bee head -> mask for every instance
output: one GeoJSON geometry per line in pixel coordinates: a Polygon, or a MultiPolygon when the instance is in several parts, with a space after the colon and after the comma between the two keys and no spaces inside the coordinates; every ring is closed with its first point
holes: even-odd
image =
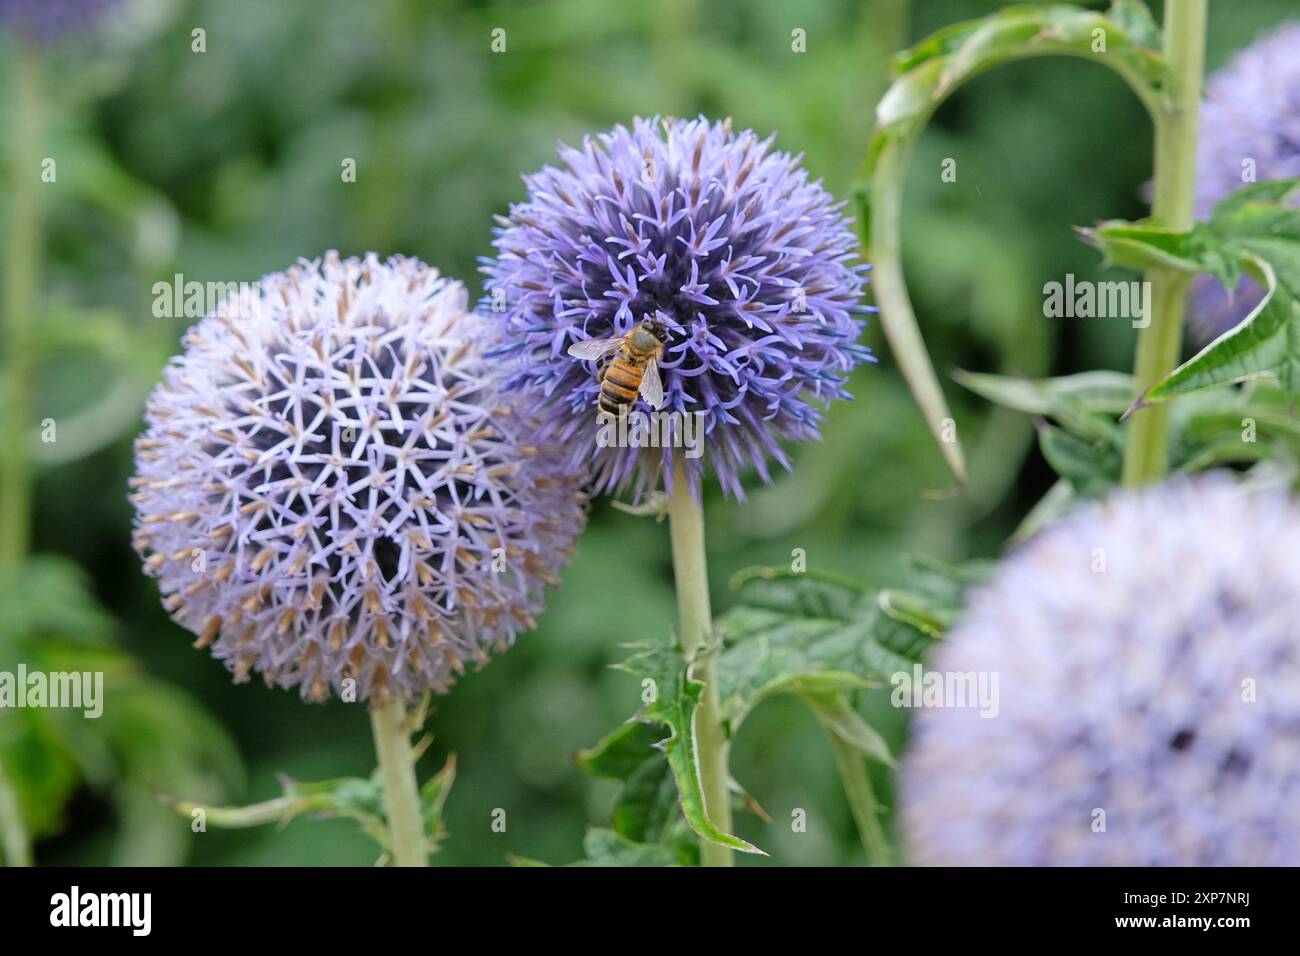
{"type": "Polygon", "coordinates": [[[667,327],[662,323],[654,319],[646,318],[640,324],[634,332],[637,345],[646,349],[651,349],[668,342],[669,334],[667,327]]]}

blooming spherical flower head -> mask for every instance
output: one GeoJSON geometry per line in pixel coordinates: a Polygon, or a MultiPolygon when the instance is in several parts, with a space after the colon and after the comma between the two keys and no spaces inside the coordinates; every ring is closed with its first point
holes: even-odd
{"type": "MultiPolygon", "coordinates": [[[[685,459],[689,482],[697,488],[707,459],[727,492],[743,498],[740,472],[751,465],[767,481],[769,458],[790,467],[778,440],[802,441],[818,437],[819,404],[845,395],[844,378],[871,353],[859,343],[866,267],[856,259],[856,240],[841,206],[801,166],[799,158],[773,149],[773,139],[703,120],[640,120],[584,141],[581,150],[560,146],[561,167],[548,166],[525,179],[529,196],[504,218],[495,240],[498,256],[484,261],[488,296],[483,310],[496,318],[501,335],[500,353],[518,361],[517,381],[540,387],[546,396],[546,432],[557,435],[583,460],[593,460],[598,490],[634,484],[638,493],[671,478],[672,443],[682,444],[684,427],[701,427],[705,454],[685,459]],[[600,440],[598,363],[574,359],[567,349],[588,339],[619,339],[648,321],[666,332],[659,365],[669,437],[656,448],[600,440]]],[[[636,412],[652,410],[640,399],[636,412]]]]}
{"type": "Polygon", "coordinates": [[[49,42],[92,27],[121,0],[0,0],[0,27],[11,28],[30,40],[49,42]]]}
{"type": "Polygon", "coordinates": [[[1300,563],[1300,511],[1282,495],[1248,496],[1228,478],[1210,476],[1114,498],[1038,535],[1005,561],[991,586],[974,595],[964,616],[930,664],[933,706],[919,709],[901,775],[899,803],[911,862],[932,865],[1300,865],[1300,563]],[[997,694],[965,708],[957,695],[943,700],[938,687],[969,688],[977,681],[997,694]]]}
{"type": "Polygon", "coordinates": [[[356,699],[445,691],[468,663],[480,664],[535,622],[543,584],[552,584],[584,522],[581,480],[558,451],[532,440],[526,393],[503,391],[497,365],[482,355],[483,320],[467,310],[465,289],[414,258],[346,259],[331,254],[267,277],[195,325],[147,406],[148,429],[137,441],[136,542],[148,572],[159,578],[167,609],[243,681],[253,671],[314,701],[354,689],[356,699]]]}
{"type": "MultiPolygon", "coordinates": [[[[1209,78],[1200,114],[1195,212],[1199,219],[1208,219],[1216,203],[1252,182],[1300,176],[1300,23],[1290,23],[1278,28],[1235,56],[1227,65],[1209,78]]],[[[1194,337],[1207,342],[1238,324],[1262,299],[1262,288],[1251,278],[1245,276],[1231,293],[1224,291],[1218,279],[1199,276],[1192,291],[1189,325],[1194,337]]]]}

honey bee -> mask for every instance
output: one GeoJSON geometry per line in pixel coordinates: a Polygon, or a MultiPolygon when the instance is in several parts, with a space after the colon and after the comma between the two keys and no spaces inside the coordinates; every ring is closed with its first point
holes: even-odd
{"type": "Polygon", "coordinates": [[[665,398],[657,364],[668,340],[668,333],[662,323],[646,318],[627,335],[602,339],[589,339],[569,346],[568,354],[578,359],[597,360],[614,353],[618,353],[600,372],[599,410],[603,414],[618,416],[634,406],[638,393],[654,410],[662,407],[665,398]]]}

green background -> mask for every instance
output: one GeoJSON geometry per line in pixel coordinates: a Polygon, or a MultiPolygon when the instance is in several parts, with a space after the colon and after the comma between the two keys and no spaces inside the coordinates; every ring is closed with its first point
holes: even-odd
{"type": "MultiPolygon", "coordinates": [[[[44,54],[45,154],[57,159],[59,179],[41,191],[47,237],[38,322],[93,323],[107,346],[57,350],[39,366],[35,411],[64,425],[84,413],[85,427],[60,433],[59,456],[38,470],[33,550],[74,560],[113,619],[112,637],[150,673],[202,703],[232,737],[246,773],[195,778],[193,796],[248,803],[276,795],[281,772],[302,780],[369,772],[374,760],[362,705],[313,706],[256,682],[239,687],[168,618],[131,548],[126,484],[143,398],[189,321],[154,318],[151,287],[179,272],[192,282],[251,280],[327,250],[414,254],[481,291],[476,259],[489,253],[493,218],[523,196],[520,175],[552,160],[556,139],[572,142],[640,114],[729,116],[797,153],[834,194],[846,198],[869,139],[889,53],[948,23],[994,9],[976,0],[536,2],[125,0],[125,18],[44,54]],[[792,29],[806,30],[806,53],[791,52],[792,29]],[[356,183],[341,182],[341,162],[356,159],[356,183]],[[493,29],[505,29],[506,53],[491,52],[493,29]],[[191,52],[196,27],[206,30],[206,53],[191,52]]],[[[1150,171],[1151,130],[1140,107],[1115,76],[1080,61],[1038,61],[1001,68],[963,88],[940,111],[913,158],[903,226],[908,282],[937,367],[1038,374],[1130,366],[1134,334],[1125,320],[1043,318],[1042,285],[1072,272],[1079,280],[1101,277],[1099,256],[1076,240],[1072,226],[1145,213],[1140,190],[1150,171]],[[957,182],[940,181],[943,159],[956,159],[957,182]]],[[[675,619],[666,527],[616,511],[602,498],[538,630],[434,704],[425,775],[455,752],[459,771],[447,808],[448,837],[435,864],[504,864],[510,854],[561,863],[579,858],[584,828],[605,823],[612,789],[583,775],[571,760],[640,706],[637,681],[612,669],[624,642],[663,637],[675,619]],[[507,811],[506,833],[491,831],[493,809],[507,811]]],[[[740,503],[708,492],[707,533],[715,610],[727,607],[729,577],[752,563],[788,564],[799,547],[812,565],[882,586],[900,579],[899,555],[917,551],[949,559],[997,555],[1010,528],[1051,482],[1024,417],[998,412],[946,382],[971,460],[972,486],[962,498],[933,498],[949,478],[873,324],[867,335],[882,361],[853,375],[854,401],[832,408],[822,443],[794,449],[795,469],[740,503]]],[[[151,799],[177,775],[123,759],[105,776],[68,770],[68,785],[49,789],[51,820],[35,850],[38,863],[370,864],[375,847],[346,820],[193,835],[151,799]]],[[[790,697],[761,705],[734,741],[733,774],[773,818],[739,817],[738,834],[768,850],[774,864],[852,864],[864,861],[827,742],[804,706],[790,697]],[[807,833],[791,832],[793,809],[807,811],[807,833]]],[[[1288,0],[1211,3],[1209,69],[1288,14],[1288,0]]],[[[895,746],[904,740],[901,714],[877,699],[866,704],[895,746]]],[[[46,755],[34,753],[19,787],[39,796],[46,755]]],[[[183,742],[199,733],[179,720],[167,729],[183,742]]],[[[9,205],[13,173],[6,168],[2,203],[9,205]]]]}

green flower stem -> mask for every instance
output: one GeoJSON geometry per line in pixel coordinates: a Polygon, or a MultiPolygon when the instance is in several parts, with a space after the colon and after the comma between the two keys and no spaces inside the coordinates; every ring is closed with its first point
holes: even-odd
{"type": "MultiPolygon", "coordinates": [[[[728,780],[728,741],[721,717],[714,663],[717,649],[712,640],[712,625],[704,534],[704,522],[701,504],[692,497],[681,456],[675,458],[672,491],[669,502],[670,531],[682,650],[692,678],[704,684],[703,696],[695,717],[698,758],[707,816],[722,832],[731,833],[732,821],[728,780]]],[[[732,866],[734,861],[730,848],[702,840],[701,861],[704,866],[732,866]]]]}
{"type": "Polygon", "coordinates": [[[427,866],[428,849],[424,834],[421,809],[414,765],[414,755],[406,722],[406,711],[401,701],[395,697],[371,709],[372,728],[383,784],[394,863],[398,866],[417,867],[427,866]]]}
{"type": "Polygon", "coordinates": [[[2,765],[0,765],[0,862],[8,866],[30,866],[32,862],[30,842],[16,793],[2,765]]]}
{"type": "MultiPolygon", "coordinates": [[[[1207,0],[1171,0],[1165,4],[1164,49],[1168,79],[1163,102],[1155,114],[1155,140],[1153,217],[1172,229],[1185,230],[1192,227],[1199,103],[1202,89],[1207,0]]],[[[1140,333],[1135,362],[1135,387],[1139,396],[1167,375],[1178,363],[1190,276],[1170,270],[1150,270],[1145,277],[1150,282],[1149,323],[1140,333]]],[[[1126,445],[1123,473],[1123,485],[1132,487],[1159,480],[1168,469],[1168,405],[1163,403],[1142,407],[1133,413],[1126,445]]]]}
{"type": "MultiPolygon", "coordinates": [[[[872,261],[872,293],[882,319],[882,326],[892,354],[933,435],[944,436],[951,413],[930,360],[911,304],[903,274],[901,244],[902,201],[912,142],[889,141],[877,156],[872,182],[873,202],[869,248],[863,248],[864,261],[872,261]]],[[[961,445],[955,441],[940,440],[940,449],[960,488],[967,484],[966,466],[961,445]]]]}
{"type": "Polygon", "coordinates": [[[861,753],[834,733],[828,731],[845,792],[870,866],[891,866],[890,847],[880,822],[879,809],[861,753]]]}
{"type": "Polygon", "coordinates": [[[40,92],[39,64],[35,52],[18,40],[11,64],[13,125],[8,139],[11,189],[9,228],[4,256],[4,357],[0,377],[4,387],[0,412],[0,569],[16,567],[22,561],[28,545],[30,522],[30,463],[27,449],[31,374],[29,330],[33,314],[42,239],[38,203],[39,178],[40,92]]]}

